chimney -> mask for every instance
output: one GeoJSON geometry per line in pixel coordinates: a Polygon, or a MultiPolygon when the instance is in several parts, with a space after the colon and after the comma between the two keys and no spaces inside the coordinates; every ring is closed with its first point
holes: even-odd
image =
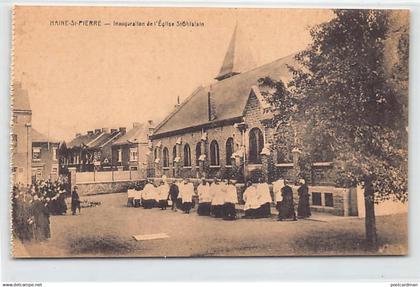
{"type": "Polygon", "coordinates": [[[109,132],[109,128],[102,128],[102,132],[107,133],[109,132]]]}
{"type": "Polygon", "coordinates": [[[215,120],[216,118],[216,111],[215,104],[213,96],[212,98],[211,85],[210,88],[208,92],[208,120],[211,121],[215,120]]]}
{"type": "Polygon", "coordinates": [[[75,136],[76,138],[81,136],[81,133],[76,133],[75,136]]]}
{"type": "Polygon", "coordinates": [[[95,129],[95,134],[97,134],[101,133],[101,129],[95,129]]]}
{"type": "Polygon", "coordinates": [[[114,133],[118,131],[118,129],[113,128],[112,130],[111,128],[111,133],[114,133]]]}
{"type": "Polygon", "coordinates": [[[122,135],[124,135],[126,132],[126,127],[120,127],[119,130],[122,135]]]}
{"type": "Polygon", "coordinates": [[[180,107],[180,98],[178,95],[177,99],[177,103],[173,106],[176,108],[180,107]]]}
{"type": "Polygon", "coordinates": [[[88,136],[89,135],[93,135],[93,131],[87,131],[88,136]]]}
{"type": "Polygon", "coordinates": [[[149,136],[153,134],[154,130],[154,125],[152,120],[148,120],[148,132],[149,130],[148,134],[149,136]]]}
{"type": "Polygon", "coordinates": [[[136,128],[141,126],[142,125],[138,122],[133,122],[133,128],[136,128]]]}

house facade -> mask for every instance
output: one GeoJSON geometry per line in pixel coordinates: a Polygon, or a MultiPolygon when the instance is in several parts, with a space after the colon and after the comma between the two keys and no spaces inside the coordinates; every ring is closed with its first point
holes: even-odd
{"type": "Polygon", "coordinates": [[[32,181],[43,180],[56,180],[59,175],[59,157],[58,153],[59,149],[59,142],[51,139],[50,138],[34,129],[32,129],[32,181]]]}
{"type": "Polygon", "coordinates": [[[32,152],[32,129],[31,125],[32,117],[32,112],[29,100],[28,91],[23,88],[20,82],[13,83],[12,98],[13,105],[12,110],[12,132],[11,136],[12,158],[12,180],[15,185],[19,183],[24,185],[31,184],[32,152]]]}
{"type": "Polygon", "coordinates": [[[132,128],[127,133],[116,140],[112,145],[112,165],[120,170],[133,170],[139,171],[143,178],[147,177],[147,172],[150,168],[150,159],[151,155],[149,147],[149,134],[152,130],[152,123],[150,120],[148,124],[134,123],[132,128]]]}
{"type": "Polygon", "coordinates": [[[66,163],[68,168],[75,168],[78,172],[106,170],[112,169],[112,144],[127,132],[125,127],[120,127],[122,128],[109,130],[108,128],[96,129],[91,131],[87,131],[86,134],[76,134],[76,137],[67,144],[66,143],[67,148],[66,153],[67,160],[62,160],[66,163]]]}

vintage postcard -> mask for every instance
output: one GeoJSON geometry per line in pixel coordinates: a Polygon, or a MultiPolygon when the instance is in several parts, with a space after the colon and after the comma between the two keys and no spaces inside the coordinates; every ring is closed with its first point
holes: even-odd
{"type": "Polygon", "coordinates": [[[408,96],[409,10],[323,9],[167,8],[63,6],[16,6],[13,10],[13,34],[11,96],[11,225],[13,258],[62,257],[182,257],[408,255],[408,96]]]}

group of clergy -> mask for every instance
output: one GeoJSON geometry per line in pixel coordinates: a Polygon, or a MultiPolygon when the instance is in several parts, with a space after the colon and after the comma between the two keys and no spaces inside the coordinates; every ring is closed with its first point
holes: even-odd
{"type": "MultiPolygon", "coordinates": [[[[170,183],[164,175],[161,182],[155,187],[152,180],[148,180],[143,189],[138,186],[128,189],[127,193],[128,197],[127,206],[139,207],[141,206],[146,209],[156,207],[165,210],[169,205],[174,212],[179,210],[189,214],[194,204],[193,197],[196,193],[198,197],[198,204],[197,213],[201,216],[213,216],[216,218],[222,218],[226,220],[233,220],[237,218],[236,213],[236,205],[238,202],[238,195],[234,180],[214,178],[212,185],[203,177],[195,192],[193,183],[187,178],[174,181],[170,183]]],[[[245,218],[264,218],[271,217],[271,205],[273,201],[270,191],[269,184],[265,182],[261,179],[258,183],[247,182],[245,190],[243,194],[245,218]]],[[[284,180],[280,179],[273,183],[274,202],[278,211],[278,220],[290,219],[295,220],[297,219],[292,189],[284,180]]],[[[305,181],[301,179],[298,191],[299,198],[298,211],[298,217],[305,218],[311,215],[309,203],[309,195],[308,188],[305,181]]]]}
{"type": "Polygon", "coordinates": [[[236,219],[236,210],[235,206],[238,202],[238,198],[234,181],[226,180],[221,181],[217,177],[211,185],[203,178],[197,188],[197,192],[195,193],[193,183],[186,178],[169,183],[164,175],[161,182],[156,187],[152,180],[148,180],[142,190],[140,187],[132,187],[127,190],[127,206],[132,207],[142,207],[146,209],[157,207],[165,211],[169,205],[174,212],[180,210],[188,214],[194,205],[193,197],[197,193],[199,202],[197,211],[200,216],[213,216],[217,218],[223,218],[227,220],[231,220],[236,219]]]}

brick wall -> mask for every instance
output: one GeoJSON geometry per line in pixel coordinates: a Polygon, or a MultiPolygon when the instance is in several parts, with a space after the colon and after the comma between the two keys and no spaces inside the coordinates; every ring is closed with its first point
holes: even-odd
{"type": "MultiPolygon", "coordinates": [[[[174,136],[170,136],[153,140],[153,145],[154,149],[161,141],[161,146],[159,149],[158,156],[160,160],[160,164],[155,164],[160,173],[170,177],[174,176],[173,148],[176,144],[179,137],[181,137],[182,141],[180,145],[177,145],[177,156],[181,158],[178,164],[178,177],[184,177],[195,178],[203,176],[200,172],[199,168],[196,164],[196,145],[201,141],[202,135],[201,131],[195,131],[193,132],[184,133],[174,136]],[[191,167],[184,167],[184,148],[187,143],[190,147],[191,155],[191,167]],[[162,166],[163,162],[163,149],[168,147],[169,155],[169,167],[165,168],[162,166]]],[[[207,177],[213,177],[218,174],[230,169],[230,167],[226,167],[226,142],[231,136],[234,140],[235,148],[238,148],[241,143],[241,136],[239,131],[232,125],[212,128],[206,130],[207,134],[207,139],[205,143],[204,153],[206,154],[207,165],[207,177]],[[219,152],[220,166],[216,167],[209,167],[210,161],[210,144],[213,140],[217,141],[219,148],[219,152]]]]}
{"type": "Polygon", "coordinates": [[[103,194],[112,193],[125,192],[130,184],[134,182],[128,181],[124,182],[100,183],[91,183],[77,184],[78,190],[79,196],[86,195],[103,194]]]}

